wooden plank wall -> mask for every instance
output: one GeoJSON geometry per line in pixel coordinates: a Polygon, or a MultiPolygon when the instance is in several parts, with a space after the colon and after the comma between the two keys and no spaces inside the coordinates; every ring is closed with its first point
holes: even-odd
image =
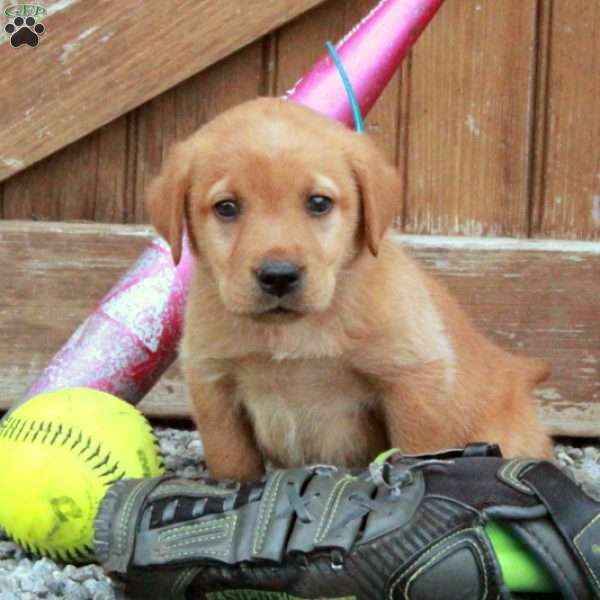
{"type": "MultiPolygon", "coordinates": [[[[398,203],[398,223],[406,232],[418,233],[600,239],[600,152],[596,151],[600,132],[600,42],[596,33],[600,25],[600,3],[586,0],[465,0],[446,2],[368,118],[368,128],[401,171],[406,191],[398,203]]],[[[194,77],[8,180],[0,190],[0,216],[9,219],[76,220],[124,223],[144,223],[143,190],[150,176],[157,172],[168,146],[229,106],[261,94],[282,94],[323,52],[325,39],[337,39],[374,5],[375,0],[330,0],[194,77]]]]}
{"type": "Polygon", "coordinates": [[[46,2],[43,39],[33,52],[24,47],[16,52],[8,43],[8,37],[0,27],[0,85],[4,90],[0,113],[0,177],[1,181],[130,111],[317,5],[324,0],[281,0],[274,2],[259,0],[176,0],[169,3],[168,18],[165,12],[165,3],[159,0],[130,3],[127,11],[123,11],[120,0],[105,0],[101,3],[76,0],[50,0],[46,2]],[[37,77],[22,78],[23,58],[27,58],[27,67],[37,77]]]}
{"type": "MultiPolygon", "coordinates": [[[[551,238],[600,241],[600,45],[600,3],[587,0],[448,0],[408,57],[367,119],[367,127],[403,176],[404,194],[398,199],[397,224],[405,233],[526,238],[551,238]]],[[[372,7],[377,0],[329,0],[309,12],[82,139],[7,180],[0,188],[0,218],[49,221],[91,221],[122,224],[146,223],[142,196],[149,179],[156,174],[171,143],[186,136],[223,109],[259,95],[278,95],[290,88],[324,51],[325,39],[337,40],[372,7]]],[[[554,377],[541,391],[546,420],[557,434],[597,435],[600,412],[598,371],[600,307],[592,295],[597,294],[598,260],[585,254],[551,253],[529,263],[528,253],[484,253],[486,264],[476,251],[456,254],[441,247],[430,251],[425,246],[416,252],[427,266],[443,277],[486,331],[507,348],[542,354],[552,363],[554,377]],[[517,287],[522,301],[515,306],[501,305],[502,323],[490,322],[483,296],[493,299],[500,288],[510,303],[517,287]],[[518,286],[517,276],[532,287],[532,298],[518,286]],[[455,276],[462,268],[474,275],[455,276]]],[[[167,396],[184,412],[179,377],[172,370],[147,399],[149,413],[159,415],[167,396]]],[[[38,370],[56,348],[47,348],[36,357],[38,370]]],[[[70,324],[61,331],[62,340],[72,328],[70,324]]],[[[80,307],[76,319],[88,310],[80,307]]]]}
{"type": "MultiPolygon", "coordinates": [[[[600,356],[596,350],[600,347],[600,321],[594,314],[600,294],[600,243],[586,242],[404,235],[400,243],[455,294],[481,330],[504,347],[514,352],[542,358],[552,366],[552,377],[537,388],[544,421],[555,435],[600,436],[600,356]]],[[[0,260],[0,281],[5,282],[2,294],[3,308],[0,313],[0,411],[10,406],[38,376],[51,358],[119,277],[140,254],[154,234],[150,226],[92,224],[37,223],[0,221],[0,254],[12,260],[0,260]],[[76,294],[71,284],[77,280],[76,294]]],[[[140,406],[146,413],[155,417],[183,417],[190,414],[182,379],[176,363],[165,374],[140,406]]]]}

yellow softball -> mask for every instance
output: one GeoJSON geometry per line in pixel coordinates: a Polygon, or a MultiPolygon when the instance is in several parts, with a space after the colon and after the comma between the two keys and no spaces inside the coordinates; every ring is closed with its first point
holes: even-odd
{"type": "Polygon", "coordinates": [[[13,411],[0,424],[0,525],[12,539],[30,552],[70,562],[88,562],[93,560],[93,522],[99,503],[110,484],[119,479],[158,476],[164,471],[157,441],[147,420],[135,407],[109,394],[88,388],[71,388],[38,395],[13,411]]]}

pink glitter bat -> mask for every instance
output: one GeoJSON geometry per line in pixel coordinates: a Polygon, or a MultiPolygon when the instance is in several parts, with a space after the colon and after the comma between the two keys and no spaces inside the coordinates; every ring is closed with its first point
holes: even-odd
{"type": "MultiPolygon", "coordinates": [[[[106,391],[136,404],[152,387],[176,357],[177,345],[181,335],[183,311],[193,266],[189,249],[185,248],[180,264],[175,268],[168,245],[158,238],[152,242],[136,263],[113,288],[55,356],[41,375],[28,389],[21,401],[43,392],[67,387],[82,386],[106,391]]],[[[381,0],[370,13],[339,42],[336,49],[348,75],[363,114],[367,114],[402,61],[407,52],[445,0],[381,0]]],[[[285,96],[352,127],[353,121],[351,107],[339,73],[331,57],[327,54],[285,96]]]]}

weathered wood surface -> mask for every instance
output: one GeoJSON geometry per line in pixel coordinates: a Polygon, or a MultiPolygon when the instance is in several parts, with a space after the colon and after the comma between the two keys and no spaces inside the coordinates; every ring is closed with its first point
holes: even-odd
{"type": "Polygon", "coordinates": [[[145,104],[136,110],[48,157],[4,183],[4,219],[75,220],[92,220],[98,222],[131,223],[145,221],[144,204],[144,191],[149,179],[158,173],[164,155],[174,141],[185,137],[225,107],[256,96],[261,92],[263,40],[258,40],[145,104]],[[238,83],[232,87],[228,85],[231,80],[238,83]]]}
{"type": "MultiPolygon", "coordinates": [[[[166,150],[175,140],[183,138],[205,122],[228,107],[261,94],[272,95],[283,94],[325,51],[325,40],[337,40],[372,8],[373,0],[335,0],[318,7],[148,102],[137,109],[5,181],[3,209],[0,184],[0,216],[7,219],[82,220],[122,223],[144,223],[143,193],[148,180],[158,171],[166,150]]],[[[367,130],[374,135],[392,162],[397,160],[397,140],[405,136],[399,129],[406,119],[402,118],[401,92],[406,96],[407,86],[400,88],[401,73],[397,73],[366,121],[367,130]]],[[[399,203],[398,214],[403,211],[399,203]]]]}
{"type": "Polygon", "coordinates": [[[467,0],[456,2],[446,2],[413,50],[410,75],[408,144],[407,151],[407,191],[404,227],[407,232],[422,233],[504,236],[527,236],[528,226],[529,141],[532,115],[531,98],[534,83],[536,0],[502,0],[491,2],[467,0]]]}
{"type": "Polygon", "coordinates": [[[600,239],[600,91],[600,3],[586,0],[570,0],[566,2],[541,3],[543,24],[540,48],[538,109],[541,121],[536,129],[536,143],[539,164],[535,183],[532,234],[539,237],[582,239],[600,239]]]}
{"type": "MultiPolygon", "coordinates": [[[[597,30],[600,23],[600,3],[585,0],[477,0],[446,2],[366,121],[391,161],[395,161],[405,183],[405,193],[398,203],[398,222],[413,233],[600,239],[600,153],[595,150],[600,137],[600,52],[597,30]]],[[[0,218],[144,223],[143,191],[148,178],[158,169],[167,146],[230,105],[258,94],[278,94],[289,88],[323,52],[326,39],[337,39],[373,6],[376,0],[330,0],[6,181],[2,207],[2,187],[0,183],[0,218]]],[[[0,104],[27,90],[35,92],[24,103],[27,127],[39,126],[42,139],[48,132],[31,111],[37,109],[31,99],[44,104],[55,88],[41,94],[32,88],[40,79],[15,76],[16,54],[36,63],[52,47],[56,59],[81,31],[85,34],[105,12],[80,0],[61,0],[48,5],[66,7],[47,18],[48,35],[36,50],[0,44],[0,59],[14,63],[0,74],[0,82],[12,73],[20,85],[8,85],[0,104]],[[61,32],[61,21],[68,17],[72,25],[61,32]]],[[[150,11],[155,2],[117,12],[118,23],[110,21],[77,42],[65,58],[73,63],[70,75],[74,86],[83,76],[96,77],[83,69],[87,61],[99,60],[98,52],[138,52],[145,57],[149,44],[134,49],[136,37],[126,49],[119,33],[150,11]]],[[[97,97],[100,104],[112,98],[116,75],[97,69],[105,89],[97,97]]],[[[176,24],[183,24],[183,11],[175,11],[164,34],[170,39],[176,24]]],[[[176,61],[182,55],[177,46],[157,62],[176,61]]],[[[56,60],[41,69],[51,75],[58,64],[65,71],[71,67],[56,60]]],[[[19,139],[4,135],[1,140],[25,148],[19,139]]],[[[220,3],[194,2],[194,11],[220,3]]],[[[73,97],[61,96],[53,111],[73,97]]],[[[22,118],[10,126],[22,133],[22,118]]],[[[90,103],[85,118],[94,118],[90,103]]]]}
{"type": "MultiPolygon", "coordinates": [[[[539,388],[544,417],[554,433],[579,436],[600,435],[600,244],[588,242],[518,241],[519,240],[404,236],[405,243],[424,265],[446,282],[481,329],[507,349],[541,357],[549,361],[553,369],[552,379],[539,388]]],[[[119,276],[142,251],[153,233],[149,227],[117,225],[4,222],[0,224],[0,279],[3,283],[0,313],[0,407],[8,407],[26,388],[119,276]]],[[[146,414],[157,417],[175,417],[188,415],[183,387],[175,366],[141,405],[146,414]]]]}
{"type": "MultiPolygon", "coordinates": [[[[75,0],[61,0],[47,3],[48,14],[43,20],[46,30],[38,47],[11,48],[4,30],[0,35],[0,181],[117,118],[314,6],[323,0],[282,0],[275,2],[248,0],[242,4],[236,0],[180,0],[167,4],[154,0],[128,4],[125,11],[121,2],[109,0],[100,3],[75,0]],[[23,77],[23,64],[33,76],[23,77]]],[[[232,87],[240,82],[232,81],[232,87]]]]}
{"type": "Polygon", "coordinates": [[[88,219],[103,222],[128,222],[133,204],[129,164],[130,148],[131,115],[126,115],[41,161],[4,183],[4,219],[37,219],[55,221],[88,219]]]}

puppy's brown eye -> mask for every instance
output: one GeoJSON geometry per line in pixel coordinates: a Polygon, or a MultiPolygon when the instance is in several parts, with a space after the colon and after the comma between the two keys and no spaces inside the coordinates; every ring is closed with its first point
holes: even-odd
{"type": "Polygon", "coordinates": [[[215,212],[220,218],[228,220],[232,220],[236,219],[239,215],[241,211],[240,204],[235,200],[231,199],[227,199],[216,203],[213,208],[215,212]]]}
{"type": "Polygon", "coordinates": [[[307,211],[312,215],[319,216],[327,214],[332,209],[333,205],[333,201],[328,197],[320,195],[311,195],[308,200],[306,206],[307,211]]]}

